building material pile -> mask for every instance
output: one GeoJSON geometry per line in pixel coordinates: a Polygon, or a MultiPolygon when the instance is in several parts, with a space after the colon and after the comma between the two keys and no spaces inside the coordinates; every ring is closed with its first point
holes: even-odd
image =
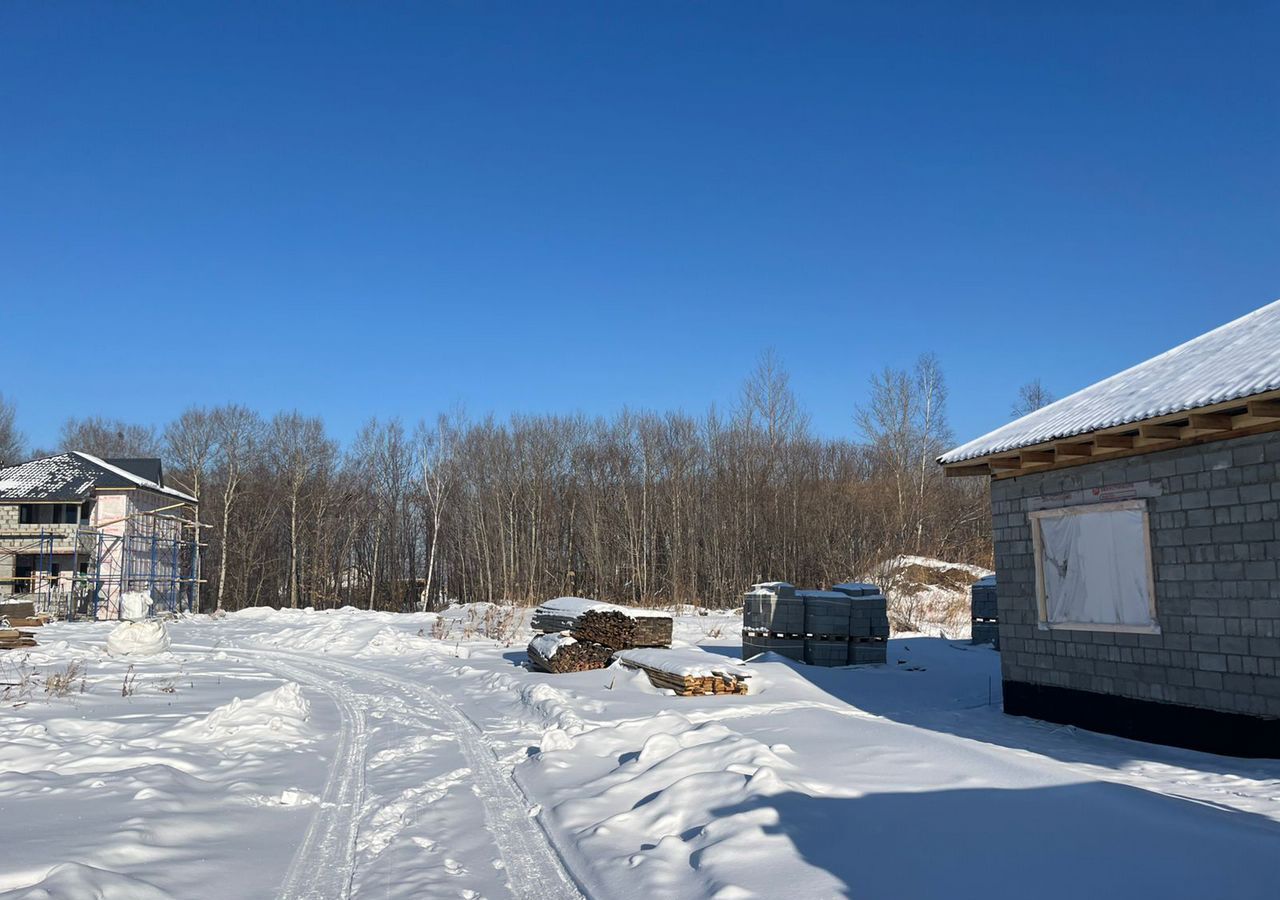
{"type": "Polygon", "coordinates": [[[614,658],[625,667],[643,671],[655,687],[672,690],[679,696],[694,696],[724,694],[748,694],[748,680],[752,674],[750,669],[729,663],[713,654],[696,648],[668,649],[645,648],[618,651],[614,658]]]}
{"type": "Polygon", "coordinates": [[[601,669],[608,665],[612,652],[609,648],[587,641],[579,641],[567,634],[543,634],[533,639],[528,646],[528,656],[533,667],[541,671],[557,674],[601,669]]]}
{"type": "Polygon", "coordinates": [[[972,617],[971,630],[971,644],[992,643],[995,649],[999,650],[999,615],[998,610],[996,577],[992,575],[981,579],[972,585],[971,590],[972,617]]]}
{"type": "Polygon", "coordinates": [[[580,640],[589,640],[617,650],[652,647],[669,647],[673,633],[673,619],[667,614],[644,610],[633,610],[625,608],[602,609],[596,608],[584,611],[572,629],[572,634],[580,640]]]}
{"type": "Polygon", "coordinates": [[[37,646],[34,635],[30,632],[14,628],[0,628],[0,650],[5,650],[37,646]]]}
{"type": "Polygon", "coordinates": [[[30,602],[14,602],[10,603],[0,604],[0,628],[21,628],[40,627],[50,620],[48,616],[36,614],[34,604],[30,602]]]}
{"type": "Polygon", "coordinates": [[[762,652],[773,652],[797,661],[820,666],[837,666],[885,663],[889,629],[886,598],[875,585],[858,583],[837,584],[831,591],[801,590],[786,582],[766,582],[754,585],[744,597],[743,651],[744,659],[762,652]]]}
{"type": "Polygon", "coordinates": [[[670,614],[660,611],[637,609],[576,597],[561,597],[544,603],[535,610],[531,622],[533,629],[544,634],[530,643],[529,654],[532,665],[544,671],[559,673],[605,668],[614,651],[636,648],[669,647],[673,633],[673,620],[670,614]]]}

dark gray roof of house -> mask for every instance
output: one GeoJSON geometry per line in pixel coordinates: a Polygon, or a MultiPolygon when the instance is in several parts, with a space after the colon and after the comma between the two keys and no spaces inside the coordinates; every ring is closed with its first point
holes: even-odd
{"type": "MultiPolygon", "coordinates": [[[[119,461],[106,461],[85,453],[74,451],[30,461],[0,470],[0,502],[12,501],[81,502],[89,497],[96,488],[141,488],[191,502],[192,497],[119,465],[119,461]]],[[[154,460],[155,468],[159,473],[159,460],[154,460]]]]}
{"type": "Polygon", "coordinates": [[[164,487],[162,463],[159,458],[104,458],[104,462],[144,479],[164,487]]]}

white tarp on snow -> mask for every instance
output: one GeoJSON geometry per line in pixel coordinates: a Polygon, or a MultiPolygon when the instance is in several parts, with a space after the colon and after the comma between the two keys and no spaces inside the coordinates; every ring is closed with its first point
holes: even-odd
{"type": "Polygon", "coordinates": [[[1045,611],[1049,624],[1077,624],[1152,627],[1150,568],[1145,532],[1146,520],[1143,510],[1137,505],[1103,510],[1056,511],[1036,517],[1038,522],[1045,611]]]}

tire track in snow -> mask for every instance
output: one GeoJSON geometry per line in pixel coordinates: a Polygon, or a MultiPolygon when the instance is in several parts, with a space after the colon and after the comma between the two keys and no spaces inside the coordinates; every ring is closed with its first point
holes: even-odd
{"type": "Polygon", "coordinates": [[[313,671],[273,659],[266,664],[271,671],[321,691],[331,697],[339,708],[341,722],[333,758],[319,803],[302,842],[295,853],[278,893],[279,900],[346,900],[350,895],[356,862],[356,840],[364,789],[365,760],[368,738],[364,713],[355,694],[344,686],[325,679],[313,671]]]}
{"type": "MultiPolygon", "coordinates": [[[[271,661],[280,672],[295,671],[305,683],[351,695],[349,688],[333,684],[332,675],[339,672],[370,681],[420,700],[429,716],[443,721],[453,728],[459,747],[471,769],[475,795],[481,802],[488,832],[502,860],[512,894],[524,900],[581,900],[582,896],[540,822],[531,816],[527,799],[506,772],[478,726],[432,688],[367,666],[326,658],[322,663],[304,654],[281,650],[220,648],[232,654],[271,661]]],[[[332,839],[321,837],[312,848],[310,831],[295,859],[280,896],[284,900],[318,897],[348,897],[355,865],[354,850],[359,810],[353,805],[345,807],[346,829],[335,829],[332,823],[322,826],[321,831],[342,831],[349,835],[350,862],[341,892],[306,893],[314,889],[301,869],[312,868],[312,883],[330,861],[322,855],[334,846],[332,839]]],[[[359,753],[347,747],[337,754],[325,795],[326,802],[336,779],[335,795],[343,793],[348,776],[337,771],[341,760],[358,760],[360,782],[363,778],[365,733],[362,713],[355,711],[359,724],[359,753]]],[[[356,735],[340,735],[340,745],[356,735]]],[[[338,886],[330,877],[328,891],[338,886]]]]}

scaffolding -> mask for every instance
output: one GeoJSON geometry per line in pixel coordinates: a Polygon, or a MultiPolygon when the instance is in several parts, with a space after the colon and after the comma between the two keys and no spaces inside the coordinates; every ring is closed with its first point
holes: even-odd
{"type": "Polygon", "coordinates": [[[7,598],[12,602],[32,602],[36,614],[70,620],[82,617],[97,619],[118,619],[137,616],[138,609],[126,609],[129,595],[144,594],[147,601],[142,608],[147,615],[199,611],[201,523],[167,513],[163,510],[139,512],[93,527],[82,525],[64,530],[42,529],[26,545],[0,548],[0,554],[14,556],[13,594],[7,598]],[[29,574],[17,575],[16,560],[27,558],[29,574]]]}

